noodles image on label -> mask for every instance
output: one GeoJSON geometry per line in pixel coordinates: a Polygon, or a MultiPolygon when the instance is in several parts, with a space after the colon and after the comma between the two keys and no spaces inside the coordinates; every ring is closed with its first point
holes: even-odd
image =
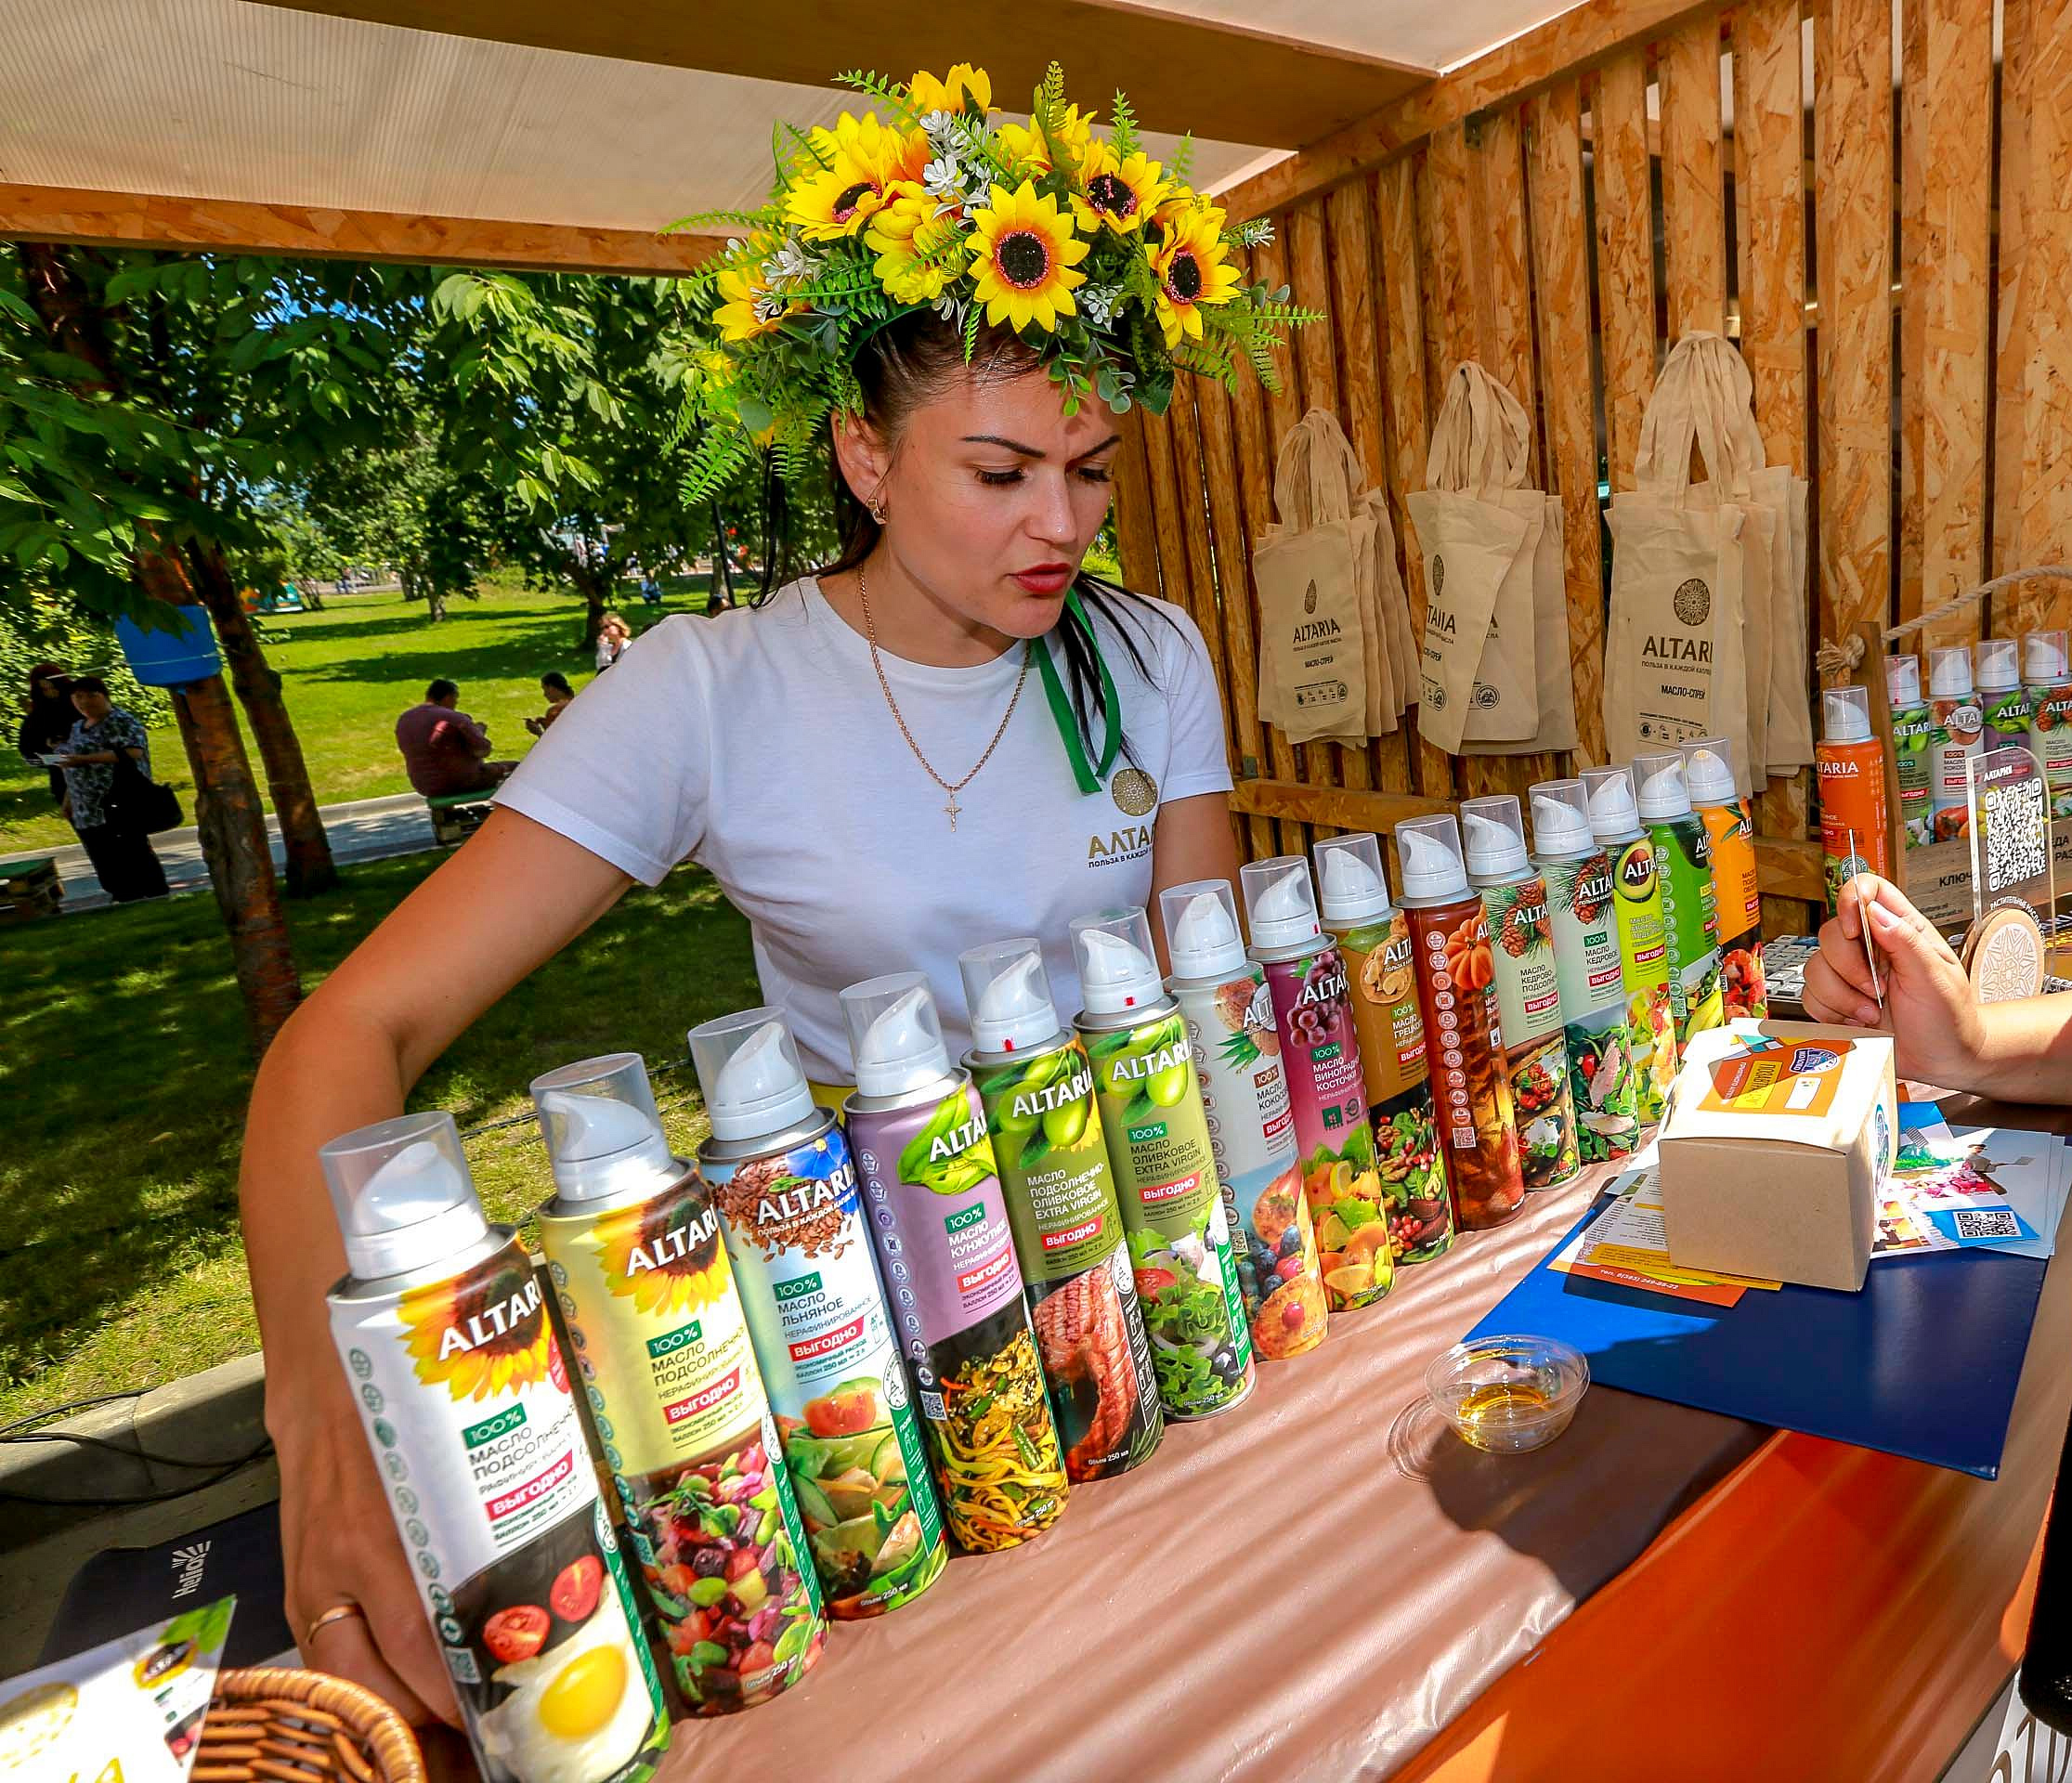
{"type": "Polygon", "coordinates": [[[1330,1310],[1351,1311],[1383,1299],[1394,1284],[1394,1264],[1386,1196],[1377,1168],[1346,960],[1333,938],[1323,933],[1306,860],[1284,856],[1244,865],[1240,873],[1253,943],[1250,957],[1263,967],[1274,1010],[1292,1110],[1305,1195],[1316,1230],[1330,1310]]]}
{"type": "Polygon", "coordinates": [[[1637,1108],[1643,1125],[1659,1119],[1680,1062],[1673,1011],[1662,885],[1655,847],[1640,825],[1629,768],[1584,769],[1583,775],[1594,838],[1606,851],[1610,871],[1631,1048],[1639,1072],[1637,1108]]]}
{"type": "Polygon", "coordinates": [[[1215,879],[1165,889],[1161,910],[1174,969],[1166,985],[1179,1006],[1192,1049],[1215,1166],[1225,1193],[1227,1217],[1255,1350],[1264,1359],[1282,1360],[1314,1348],[1327,1334],[1327,1304],[1316,1236],[1301,1181],[1274,1013],[1262,970],[1245,956],[1230,882],[1215,879]]]}
{"type": "Polygon", "coordinates": [[[1585,1165],[1629,1155],[1638,1145],[1641,1074],[1630,1036],[1609,855],[1593,836],[1584,783],[1575,778],[1533,784],[1530,789],[1534,842],[1533,860],[1545,882],[1580,1159],[1585,1165]]]}
{"type": "Polygon", "coordinates": [[[913,1375],[945,1518],[953,1539],[969,1552],[994,1552],[1016,1546],[1046,1531],[1066,1509],[1070,1487],[984,1109],[968,1072],[951,1066],[932,996],[920,973],[902,973],[861,982],[840,993],[858,1086],[844,1106],[845,1120],[897,1334],[913,1375]]]}
{"type": "Polygon", "coordinates": [[[1185,1020],[1158,976],[1145,912],[1135,909],[1075,918],[1070,926],[1086,1006],[1075,1022],[1094,1069],[1096,1091],[1160,1399],[1167,1416],[1183,1419],[1209,1417],[1235,1406],[1250,1392],[1254,1378],[1250,1330],[1231,1242],[1227,1204],[1218,1178],[1185,1020]]]}
{"type": "Polygon", "coordinates": [[[878,1616],[911,1602],[942,1574],[947,1543],[921,1432],[881,1288],[849,1143],[830,1113],[814,1103],[791,1037],[777,1011],[764,1007],[694,1027],[688,1038],[714,1134],[699,1148],[698,1169],[722,1217],[722,1230],[828,1614],[846,1620],[878,1616]]]}
{"type": "Polygon", "coordinates": [[[530,1087],[558,1192],[538,1214],[550,1279],[649,1593],[662,1621],[678,1687],[695,1715],[725,1715],[769,1700],[801,1681],[818,1659],[825,1635],[821,1594],[708,1187],[695,1168],[671,1153],[640,1056],[619,1052],[545,1073],[530,1087]]]}
{"type": "Polygon", "coordinates": [[[345,1134],[319,1150],[343,1236],[350,1272],[327,1295],[332,1330],[435,1641],[446,1666],[478,1771],[489,1783],[632,1783],[650,1775],[669,1742],[669,1723],[627,1574],[584,1443],[563,1354],[549,1324],[545,1287],[512,1230],[489,1226],[474,1191],[450,1114],[405,1115],[345,1134]]]}
{"type": "Polygon", "coordinates": [[[1410,921],[1390,904],[1377,838],[1369,832],[1323,839],[1314,848],[1323,927],[1342,954],[1365,1093],[1374,1162],[1386,1211],[1389,1249],[1397,1268],[1430,1260],[1449,1249],[1455,1231],[1428,1075],[1427,1043],[1415,989],[1410,921]]]}
{"type": "Polygon", "coordinates": [[[1723,1016],[1727,1022],[1740,1018],[1765,1019],[1767,1014],[1767,996],[1762,952],[1760,892],[1753,841],[1753,824],[1747,800],[1735,791],[1733,744],[1726,737],[1706,738],[1684,748],[1686,784],[1694,811],[1705,828],[1710,852],[1718,930],[1723,1016]]]}
{"type": "Polygon", "coordinates": [[[1650,830],[1662,894],[1672,1004],[1679,1055],[1691,1035],[1724,1024],[1716,899],[1707,832],[1691,805],[1681,753],[1674,750],[1635,755],[1633,771],[1639,785],[1638,815],[1650,830]]]}
{"type": "Polygon", "coordinates": [[[984,1106],[1070,1479],[1076,1483],[1120,1474],[1151,1458],[1163,1436],[1163,1419],[1088,1059],[1076,1035],[1061,1027],[1044,972],[1040,943],[1026,936],[968,950],[958,957],[976,1045],[965,1059],[984,1106]]]}
{"type": "Polygon", "coordinates": [[[1529,861],[1519,802],[1512,794],[1466,800],[1461,812],[1470,883],[1480,892],[1491,937],[1491,952],[1526,1187],[1532,1191],[1556,1187],[1576,1178],[1580,1165],[1546,883],[1529,861]]]}

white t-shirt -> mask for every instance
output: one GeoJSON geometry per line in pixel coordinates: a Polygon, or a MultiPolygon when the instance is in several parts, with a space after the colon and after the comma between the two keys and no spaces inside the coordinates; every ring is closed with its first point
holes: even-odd
{"type": "MultiPolygon", "coordinates": [[[[1127,618],[1152,676],[1139,676],[1120,635],[1102,625],[1101,644],[1120,697],[1125,745],[1101,791],[1080,794],[1034,664],[997,749],[962,793],[954,832],[939,788],[903,739],[873,671],[868,645],[807,579],[780,590],[762,609],[666,618],[628,647],[612,672],[583,688],[495,797],[651,885],[687,856],[709,869],[749,921],[763,997],[788,1015],[809,1074],[819,1081],[850,1082],[850,1053],[837,996],[847,984],[891,971],[922,970],[935,991],[953,1060],[970,1045],[958,952],[1013,935],[1040,936],[1061,1020],[1069,1023],[1080,1004],[1066,924],[1078,914],[1145,904],[1151,894],[1153,826],[1159,802],[1231,789],[1220,709],[1205,646],[1188,616],[1164,602],[1127,618]]],[[[977,762],[1005,713],[1023,658],[1019,646],[981,667],[935,668],[880,652],[886,675],[914,738],[935,769],[954,783],[977,762]]]]}

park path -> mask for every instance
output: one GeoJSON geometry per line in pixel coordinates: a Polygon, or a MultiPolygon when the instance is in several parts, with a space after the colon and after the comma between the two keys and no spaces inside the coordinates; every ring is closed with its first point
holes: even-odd
{"type": "MultiPolygon", "coordinates": [[[[373,861],[436,848],[428,810],[422,797],[410,793],[321,807],[321,814],[338,864],[373,861]]],[[[64,886],[64,911],[72,914],[111,905],[83,850],[77,843],[55,849],[45,848],[0,857],[0,862],[48,856],[55,859],[64,886]]],[[[209,878],[194,826],[188,826],[152,838],[174,896],[207,888],[209,878]]],[[[278,823],[269,813],[267,826],[277,868],[285,861],[278,823]]]]}

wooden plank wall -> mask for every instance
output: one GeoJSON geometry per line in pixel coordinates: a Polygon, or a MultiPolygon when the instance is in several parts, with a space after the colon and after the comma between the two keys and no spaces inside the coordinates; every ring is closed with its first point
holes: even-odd
{"type": "MultiPolygon", "coordinates": [[[[2002,0],[2003,67],[1992,62],[1993,0],[1900,0],[1896,46],[1891,0],[1750,0],[1729,10],[1634,7],[1634,26],[1597,25],[1568,68],[1522,43],[1444,79],[1430,104],[1391,111],[1364,166],[1334,147],[1310,169],[1279,167],[1230,195],[1233,215],[1270,215],[1276,232],[1250,269],[1326,316],[1281,356],[1281,390],[1183,388],[1168,416],[1140,422],[1121,470],[1119,529],[1130,579],[1183,603],[1205,629],[1228,705],[1240,838],[1250,854],[1298,850],[1338,825],[1388,829],[1400,817],[1482,791],[1512,791],[1604,757],[1601,703],[1606,571],[1599,485],[1629,488],[1641,415],[1667,345],[1688,329],[1725,331],[1747,358],[1766,457],[1813,480],[1809,644],[1914,615],[1989,573],[2072,557],[2072,132],[2062,101],[2072,82],[2072,0],[2002,0]],[[1448,757],[1406,729],[1362,748],[1291,745],[1257,715],[1257,618],[1248,569],[1251,542],[1273,523],[1273,456],[1308,407],[1335,410],[1374,484],[1387,489],[1414,627],[1423,625],[1425,576],[1405,499],[1423,485],[1428,430],[1452,368],[1471,356],[1503,381],[1533,416],[1535,477],[1564,504],[1570,648],[1582,747],[1561,757],[1448,757]]],[[[1806,893],[1812,790],[1805,774],[1772,779],[1756,803],[1766,865],[1780,892],[1806,893]]],[[[2038,584],[1940,626],[1916,647],[2072,620],[2063,585],[2038,584]]],[[[1809,905],[1766,898],[1767,927],[1804,929],[1809,905]]]]}

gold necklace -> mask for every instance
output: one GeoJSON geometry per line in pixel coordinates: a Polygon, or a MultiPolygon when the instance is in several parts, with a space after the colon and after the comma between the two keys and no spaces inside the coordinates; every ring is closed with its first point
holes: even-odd
{"type": "Polygon", "coordinates": [[[957,795],[972,781],[986,763],[1003,737],[1027,679],[1030,662],[1030,646],[1025,642],[1021,670],[1005,714],[985,749],[971,771],[954,784],[945,779],[929,761],[912,734],[897,704],[883,668],[867,596],[867,577],[862,565],[857,566],[859,598],[873,665],[884,696],[900,731],[913,755],[932,779],[948,794],[945,808],[953,833],[960,809],[957,795]]]}

